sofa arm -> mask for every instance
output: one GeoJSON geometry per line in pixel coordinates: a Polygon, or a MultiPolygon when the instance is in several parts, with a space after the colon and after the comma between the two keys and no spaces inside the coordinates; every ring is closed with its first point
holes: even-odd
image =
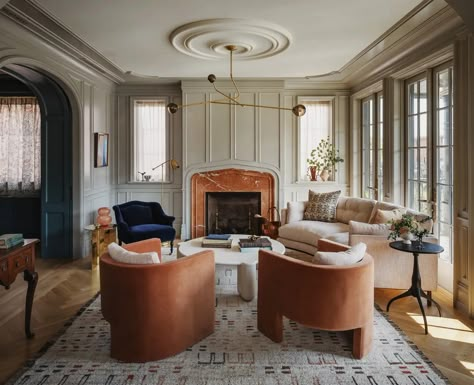
{"type": "Polygon", "coordinates": [[[288,212],[287,208],[282,208],[281,211],[280,218],[281,222],[281,226],[286,224],[287,222],[287,212],[288,212]]]}
{"type": "Polygon", "coordinates": [[[349,246],[325,239],[320,239],[318,242],[318,251],[331,252],[335,252],[344,251],[350,248],[349,247],[349,246]]]}

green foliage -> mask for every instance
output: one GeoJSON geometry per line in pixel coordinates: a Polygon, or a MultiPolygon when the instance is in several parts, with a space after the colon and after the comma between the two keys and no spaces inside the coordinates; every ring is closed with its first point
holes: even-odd
{"type": "Polygon", "coordinates": [[[391,231],[387,239],[391,239],[395,240],[403,235],[407,233],[411,233],[420,240],[430,232],[427,229],[422,227],[421,224],[426,222],[432,219],[431,217],[427,217],[419,221],[417,221],[413,215],[407,214],[403,214],[401,219],[395,220],[390,220],[388,223],[391,225],[390,229],[391,231]]]}
{"type": "Polygon", "coordinates": [[[345,161],[339,156],[339,150],[335,148],[334,144],[330,142],[330,138],[328,136],[327,139],[321,139],[316,148],[312,149],[310,156],[307,160],[308,166],[316,166],[318,170],[326,169],[331,170],[337,163],[345,161]]]}

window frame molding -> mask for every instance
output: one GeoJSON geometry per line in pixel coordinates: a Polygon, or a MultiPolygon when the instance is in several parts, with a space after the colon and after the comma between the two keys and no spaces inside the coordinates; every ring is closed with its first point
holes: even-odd
{"type": "MultiPolygon", "coordinates": [[[[163,181],[153,181],[147,182],[134,180],[134,177],[138,172],[136,168],[137,160],[136,144],[135,109],[135,102],[140,100],[151,101],[158,101],[163,102],[165,106],[169,103],[171,98],[169,96],[157,95],[156,96],[150,95],[134,95],[129,97],[130,121],[129,139],[130,143],[129,152],[130,150],[129,171],[127,184],[142,184],[146,183],[147,185],[166,184],[174,184],[174,173],[169,173],[168,178],[163,181]]],[[[172,139],[173,125],[173,120],[168,113],[165,113],[165,128],[167,137],[166,150],[166,160],[173,159],[172,149],[173,147],[172,139]]]]}
{"type": "MultiPolygon", "coordinates": [[[[331,126],[329,132],[330,142],[336,146],[336,149],[340,149],[335,141],[336,133],[336,120],[338,119],[337,106],[337,100],[336,96],[327,95],[323,96],[297,96],[297,104],[305,104],[305,102],[330,102],[331,108],[331,126]]],[[[296,170],[295,183],[298,184],[309,183],[313,184],[322,183],[330,183],[336,181],[328,181],[324,182],[316,181],[312,181],[301,178],[301,171],[300,158],[302,150],[300,145],[301,133],[301,120],[297,118],[296,143],[297,147],[296,156],[296,170]]]]}

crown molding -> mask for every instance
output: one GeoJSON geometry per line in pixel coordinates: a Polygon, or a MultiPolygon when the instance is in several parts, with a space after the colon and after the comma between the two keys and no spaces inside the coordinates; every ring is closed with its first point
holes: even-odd
{"type": "Polygon", "coordinates": [[[351,70],[344,79],[354,91],[360,90],[373,82],[392,75],[403,68],[432,55],[445,55],[445,60],[450,59],[446,55],[452,54],[452,48],[450,48],[457,37],[466,27],[461,18],[448,6],[446,6],[439,11],[413,29],[412,29],[399,39],[388,44],[379,52],[372,52],[364,61],[360,60],[357,66],[353,63],[351,70]]]}
{"type": "Polygon", "coordinates": [[[8,4],[1,8],[0,13],[21,27],[29,31],[51,46],[62,53],[67,55],[97,72],[108,79],[116,83],[120,83],[124,81],[124,72],[117,66],[75,34],[33,0],[11,0],[8,4]]]}

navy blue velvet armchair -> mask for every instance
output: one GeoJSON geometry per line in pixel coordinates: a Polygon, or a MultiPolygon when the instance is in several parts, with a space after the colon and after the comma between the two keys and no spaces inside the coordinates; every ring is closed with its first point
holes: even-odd
{"type": "Polygon", "coordinates": [[[173,251],[173,243],[175,238],[176,232],[172,225],[175,217],[166,215],[159,203],[155,202],[130,201],[123,204],[113,206],[114,211],[118,228],[118,237],[120,243],[131,243],[151,238],[158,238],[163,242],[171,241],[171,254],[173,251]]]}

